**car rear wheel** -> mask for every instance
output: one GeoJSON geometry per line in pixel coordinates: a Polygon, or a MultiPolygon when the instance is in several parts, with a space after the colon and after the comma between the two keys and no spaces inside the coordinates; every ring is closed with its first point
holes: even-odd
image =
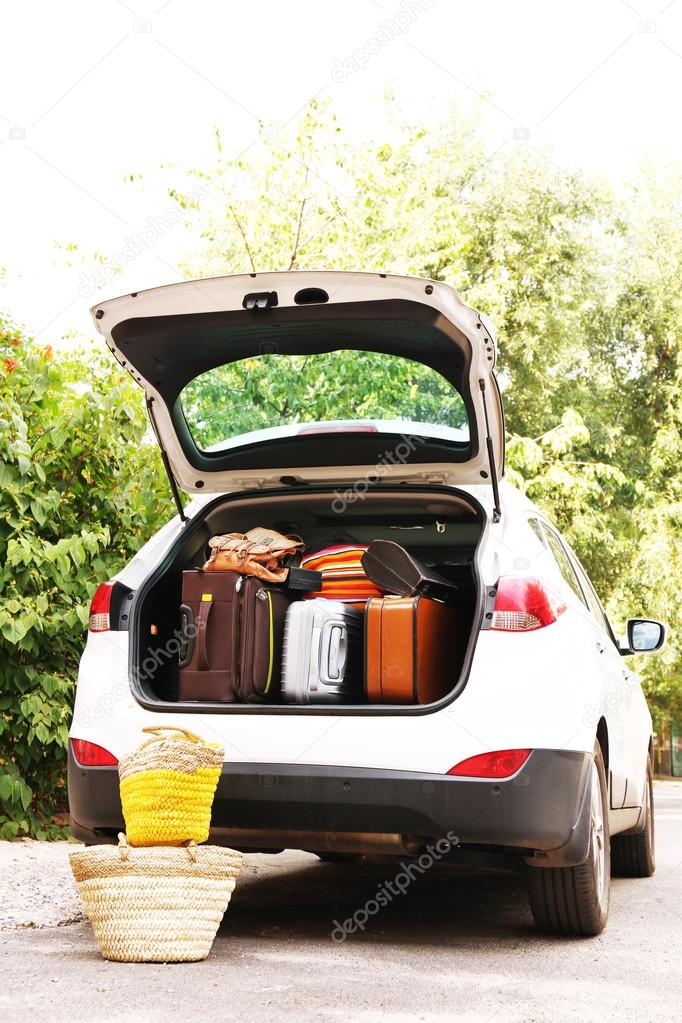
{"type": "Polygon", "coordinates": [[[612,840],[612,872],[614,876],[627,877],[649,877],[653,875],[655,868],[654,800],[653,795],[653,772],[651,759],[647,758],[647,775],[644,795],[645,803],[644,809],[645,819],[644,829],[640,833],[615,836],[612,840]]]}
{"type": "Polygon", "coordinates": [[[608,824],[606,775],[600,746],[596,742],[589,777],[590,849],[586,862],[576,867],[552,868],[528,867],[528,886],[530,906],[537,927],[544,932],[564,935],[595,936],[603,930],[608,916],[610,888],[610,846],[608,824]]]}

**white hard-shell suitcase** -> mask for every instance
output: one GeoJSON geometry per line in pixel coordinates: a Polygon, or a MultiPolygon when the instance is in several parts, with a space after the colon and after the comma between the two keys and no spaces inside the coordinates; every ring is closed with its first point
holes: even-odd
{"type": "Polygon", "coordinates": [[[287,610],[285,624],[282,661],[282,694],[285,702],[299,704],[361,702],[363,674],[364,613],[348,606],[340,601],[318,598],[310,600],[293,602],[287,610]]]}

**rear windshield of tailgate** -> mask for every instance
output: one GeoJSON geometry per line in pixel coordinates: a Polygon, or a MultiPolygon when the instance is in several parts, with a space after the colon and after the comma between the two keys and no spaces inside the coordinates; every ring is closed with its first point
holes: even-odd
{"type": "Polygon", "coordinates": [[[180,396],[181,408],[192,438],[199,450],[219,451],[239,436],[242,443],[248,441],[244,434],[287,426],[299,426],[301,434],[307,434],[306,425],[355,421],[361,430],[363,421],[379,421],[382,428],[398,433],[419,425],[434,428],[424,432],[457,446],[469,444],[469,426],[466,406],[460,392],[434,368],[409,358],[371,351],[343,350],[305,355],[266,352],[213,368],[197,376],[184,387],[180,396]]]}

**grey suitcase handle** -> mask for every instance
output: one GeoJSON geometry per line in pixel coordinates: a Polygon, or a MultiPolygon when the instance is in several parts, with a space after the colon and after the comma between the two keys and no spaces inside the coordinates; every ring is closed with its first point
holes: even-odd
{"type": "Polygon", "coordinates": [[[342,677],[346,662],[348,649],[348,641],[345,621],[331,619],[324,623],[320,641],[320,653],[319,676],[321,682],[329,684],[337,684],[342,677]]]}

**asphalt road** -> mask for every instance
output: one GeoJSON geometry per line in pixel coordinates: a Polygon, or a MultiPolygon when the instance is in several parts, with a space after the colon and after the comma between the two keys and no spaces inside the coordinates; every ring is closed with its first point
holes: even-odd
{"type": "MultiPolygon", "coordinates": [[[[64,921],[61,926],[15,927],[0,931],[0,1019],[80,1023],[169,1023],[173,1020],[295,1021],[415,1023],[445,1020],[519,1023],[599,1020],[642,1021],[677,1019],[682,997],[682,783],[656,783],[657,873],[651,880],[613,880],[610,922],[602,935],[593,939],[551,939],[533,929],[522,880],[510,874],[486,872],[467,873],[436,865],[355,934],[341,942],[330,939],[334,921],[351,917],[397,869],[388,863],[328,865],[302,852],[250,857],[209,959],[200,964],[130,965],[102,961],[87,922],[73,922],[73,901],[63,869],[66,849],[62,844],[44,855],[60,857],[55,905],[62,898],[64,921]]],[[[15,860],[13,869],[4,869],[0,885],[8,904],[24,882],[15,860]]],[[[50,869],[41,861],[41,883],[49,887],[50,869]]],[[[22,855],[14,845],[9,856],[22,855]]]]}

